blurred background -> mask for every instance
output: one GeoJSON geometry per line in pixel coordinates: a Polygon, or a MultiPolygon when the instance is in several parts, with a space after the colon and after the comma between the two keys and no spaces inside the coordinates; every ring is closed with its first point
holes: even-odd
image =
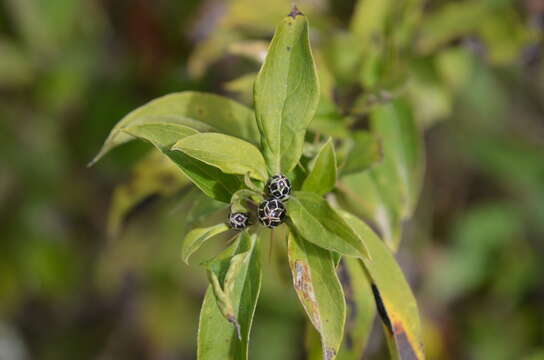
{"type": "MultiPolygon", "coordinates": [[[[0,359],[194,359],[199,307],[207,283],[203,269],[181,263],[180,248],[186,226],[187,205],[198,196],[167,181],[162,183],[144,170],[157,162],[145,144],[131,143],[117,149],[91,169],[86,167],[115,123],[130,110],[160,95],[189,89],[207,91],[250,103],[250,87],[276,23],[289,11],[291,1],[247,0],[172,1],[164,0],[2,0],[0,8],[0,359]]],[[[428,359],[544,359],[544,70],[542,34],[544,27],[544,0],[406,1],[423,6],[404,64],[408,79],[399,91],[410,100],[419,125],[424,129],[427,159],[425,180],[416,215],[406,224],[398,258],[417,296],[422,317],[428,359]]],[[[353,84],[350,62],[368,49],[346,46],[356,0],[299,0],[299,9],[308,14],[312,25],[311,39],[320,63],[332,70],[337,105],[347,107],[356,94],[366,94],[364,86],[353,84]]],[[[304,354],[304,317],[296,298],[280,275],[269,270],[265,277],[256,316],[251,348],[252,359],[302,359],[304,354]]],[[[366,354],[366,359],[387,359],[380,328],[375,326],[366,354]]],[[[218,241],[200,255],[208,258],[223,245],[218,241]]],[[[398,67],[384,68],[385,73],[394,73],[398,67]]]]}

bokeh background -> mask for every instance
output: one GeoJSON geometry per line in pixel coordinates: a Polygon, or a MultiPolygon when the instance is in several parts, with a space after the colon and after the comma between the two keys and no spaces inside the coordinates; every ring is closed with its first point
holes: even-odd
{"type": "MultiPolygon", "coordinates": [[[[222,94],[247,103],[250,99],[248,85],[262,58],[262,40],[270,40],[274,26],[290,9],[290,1],[250,0],[171,1],[167,0],[1,0],[0,5],[0,360],[45,359],[194,359],[199,306],[206,286],[205,272],[196,265],[186,266],[179,257],[191,193],[165,184],[161,194],[152,194],[156,181],[146,176],[146,163],[140,161],[150,150],[145,144],[132,143],[117,149],[93,168],[86,167],[111,128],[127,112],[153,98],[171,92],[192,89],[222,94]],[[122,186],[137,187],[135,198],[118,200],[113,216],[110,210],[116,188],[122,186]],[[238,40],[258,41],[234,47],[238,40]]],[[[423,2],[424,9],[409,63],[407,93],[425,135],[427,166],[422,195],[414,218],[405,224],[403,240],[397,256],[415,292],[421,311],[428,359],[544,359],[544,64],[543,60],[544,0],[432,0],[423,2]]],[[[296,298],[281,275],[268,270],[257,311],[251,349],[253,359],[302,359],[304,354],[304,317],[296,298]]],[[[328,46],[327,35],[347,32],[357,1],[299,0],[297,5],[311,17],[313,45],[329,60],[349,70],[350,55],[362,50],[328,46]]],[[[350,84],[350,72],[337,70],[338,104],[346,106],[354,94],[366,91],[350,84]]],[[[365,358],[387,359],[379,327],[375,326],[365,358]]],[[[215,243],[200,256],[204,258],[223,245],[215,243]]]]}

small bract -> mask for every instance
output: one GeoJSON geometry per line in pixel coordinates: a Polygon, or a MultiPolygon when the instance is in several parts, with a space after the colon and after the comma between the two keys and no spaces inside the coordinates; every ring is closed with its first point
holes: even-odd
{"type": "Polygon", "coordinates": [[[265,226],[269,228],[274,228],[283,223],[286,213],[285,207],[282,202],[276,199],[267,199],[260,204],[258,208],[258,217],[260,222],[265,226]]]}
{"type": "Polygon", "coordinates": [[[233,229],[238,230],[242,230],[246,228],[249,224],[249,215],[246,213],[238,212],[236,213],[231,213],[229,216],[229,226],[233,229]]]}
{"type": "Polygon", "coordinates": [[[281,201],[285,201],[289,199],[291,191],[291,184],[289,180],[284,174],[278,174],[273,176],[267,181],[266,188],[267,194],[273,198],[281,201]]]}

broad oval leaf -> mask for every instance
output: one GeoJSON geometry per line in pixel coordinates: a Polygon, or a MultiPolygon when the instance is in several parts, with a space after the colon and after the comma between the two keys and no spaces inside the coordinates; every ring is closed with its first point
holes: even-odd
{"type": "Polygon", "coordinates": [[[252,110],[236,102],[221,96],[200,92],[189,91],[170,94],[156,99],[132,111],[117,123],[111,131],[100,151],[89,165],[94,164],[109,151],[115,147],[135,138],[122,130],[127,127],[151,122],[169,122],[188,126],[201,131],[217,130],[238,137],[258,145],[260,136],[255,121],[254,114],[252,110]]]}
{"type": "Polygon", "coordinates": [[[302,186],[302,191],[312,192],[323,195],[331,191],[335,187],[337,171],[336,162],[336,156],[334,146],[332,139],[329,139],[322,147],[316,157],[312,167],[302,186]]]}
{"type": "Polygon", "coordinates": [[[294,288],[312,324],[320,334],[322,346],[323,360],[329,360],[335,359],[342,342],[346,312],[346,307],[343,290],[336,273],[335,264],[330,252],[314,245],[290,231],[288,239],[288,248],[289,264],[292,272],[294,288]]]}
{"type": "Polygon", "coordinates": [[[248,348],[249,336],[261,284],[261,268],[256,234],[249,236],[246,232],[242,232],[238,240],[222,254],[209,264],[209,271],[217,281],[215,287],[219,286],[221,290],[223,299],[218,301],[211,284],[207,290],[200,314],[200,321],[198,335],[198,345],[197,358],[201,360],[216,359],[239,359],[244,360],[248,358],[248,348]],[[220,308],[220,301],[228,301],[232,309],[232,313],[239,327],[240,341],[237,327],[225,317],[220,308]],[[235,267],[229,272],[233,259],[235,267]]]}
{"type": "Polygon", "coordinates": [[[191,136],[185,137],[175,143],[171,150],[184,152],[183,153],[207,164],[221,169],[225,173],[243,175],[248,174],[252,177],[265,182],[267,178],[266,164],[258,148],[247,142],[231,136],[217,133],[200,133],[191,136]]]}
{"type": "Polygon", "coordinates": [[[387,336],[391,338],[393,346],[392,353],[399,359],[425,359],[422,344],[422,336],[418,308],[413,294],[400,268],[391,252],[372,230],[370,227],[356,217],[348,213],[342,214],[352,228],[365,239],[372,261],[363,259],[361,264],[367,271],[379,314],[385,327],[387,336]]]}
{"type": "Polygon", "coordinates": [[[207,195],[216,200],[228,203],[233,193],[237,191],[241,185],[241,180],[237,176],[226,174],[214,167],[193,158],[181,152],[169,150],[177,140],[196,134],[195,130],[183,125],[168,123],[148,123],[124,128],[122,132],[126,132],[132,136],[150,142],[159,150],[173,161],[191,181],[207,195]]]}
{"type": "Polygon", "coordinates": [[[187,263],[190,256],[195,252],[208,240],[217,235],[227,231],[230,228],[225,224],[221,223],[209,227],[192,229],[186,236],[183,243],[182,250],[182,258],[185,263],[187,263]]]}
{"type": "Polygon", "coordinates": [[[363,258],[368,257],[368,253],[362,240],[346,223],[340,215],[329,205],[327,201],[320,196],[316,194],[304,192],[296,192],[288,204],[289,225],[296,232],[306,240],[322,248],[334,251],[340,254],[350,256],[363,258]]]}
{"type": "Polygon", "coordinates": [[[257,123],[261,134],[261,147],[270,173],[289,173],[296,165],[302,153],[305,133],[316,111],[319,99],[319,87],[317,74],[309,42],[308,23],[305,16],[298,11],[295,7],[289,16],[284,19],[277,28],[268,50],[268,54],[255,82],[254,89],[254,99],[257,123]]]}

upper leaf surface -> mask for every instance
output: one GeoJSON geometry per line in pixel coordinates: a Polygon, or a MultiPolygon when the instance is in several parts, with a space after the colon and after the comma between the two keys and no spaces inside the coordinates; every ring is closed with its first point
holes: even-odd
{"type": "Polygon", "coordinates": [[[293,11],[292,15],[285,17],[277,28],[268,50],[268,54],[255,82],[254,89],[254,99],[257,123],[261,134],[261,145],[270,173],[289,173],[295,166],[301,156],[305,132],[316,111],[319,99],[319,87],[317,74],[309,43],[308,24],[306,17],[297,11],[293,11]]]}
{"type": "Polygon", "coordinates": [[[248,173],[251,177],[265,182],[267,178],[266,166],[263,157],[258,148],[247,142],[231,136],[217,133],[201,133],[186,137],[176,142],[172,149],[181,151],[188,155],[205,163],[216,167],[220,169],[225,173],[232,174],[244,175],[248,173]]]}
{"type": "Polygon", "coordinates": [[[288,239],[288,246],[289,264],[292,272],[294,288],[311,322],[321,336],[323,359],[328,360],[335,359],[341,345],[346,315],[346,305],[342,287],[336,273],[336,269],[331,252],[314,245],[291,232],[288,239]]]}
{"type": "Polygon", "coordinates": [[[247,232],[243,232],[238,240],[220,256],[209,264],[209,270],[212,278],[216,282],[214,290],[219,290],[220,299],[214,294],[213,285],[208,288],[201,310],[198,338],[198,359],[204,360],[211,359],[247,359],[249,336],[258,297],[260,290],[262,276],[256,235],[249,236],[247,232]],[[227,320],[224,310],[232,310],[231,319],[227,320]],[[238,336],[238,330],[234,322],[239,326],[241,341],[238,336]],[[226,309],[222,303],[223,301],[227,303],[226,309]]]}
{"type": "Polygon", "coordinates": [[[302,188],[303,191],[312,192],[323,195],[335,188],[337,171],[336,162],[336,156],[333,143],[331,139],[329,139],[320,150],[316,157],[311,170],[304,182],[302,188]]]}
{"type": "Polygon", "coordinates": [[[113,148],[135,138],[122,131],[125,127],[144,124],[150,122],[169,122],[188,126],[199,131],[209,131],[214,130],[238,137],[255,144],[259,143],[259,133],[255,122],[254,111],[232,100],[216,95],[191,91],[175,93],[158,98],[132,111],[117,123],[111,131],[100,151],[90,164],[92,165],[113,148]]]}
{"type": "Polygon", "coordinates": [[[348,226],[340,215],[329,205],[327,201],[317,194],[304,192],[296,192],[288,204],[288,213],[290,220],[289,225],[294,227],[296,232],[301,235],[304,239],[322,248],[337,252],[343,255],[358,257],[369,257],[365,245],[360,237],[348,226]]]}
{"type": "Polygon", "coordinates": [[[424,359],[421,337],[421,332],[418,308],[413,294],[398,264],[390,251],[369,226],[351,214],[343,213],[345,218],[353,229],[365,239],[372,261],[363,259],[362,263],[367,271],[372,283],[374,296],[378,305],[378,310],[385,326],[387,335],[393,340],[396,354],[400,359],[424,359]]]}

